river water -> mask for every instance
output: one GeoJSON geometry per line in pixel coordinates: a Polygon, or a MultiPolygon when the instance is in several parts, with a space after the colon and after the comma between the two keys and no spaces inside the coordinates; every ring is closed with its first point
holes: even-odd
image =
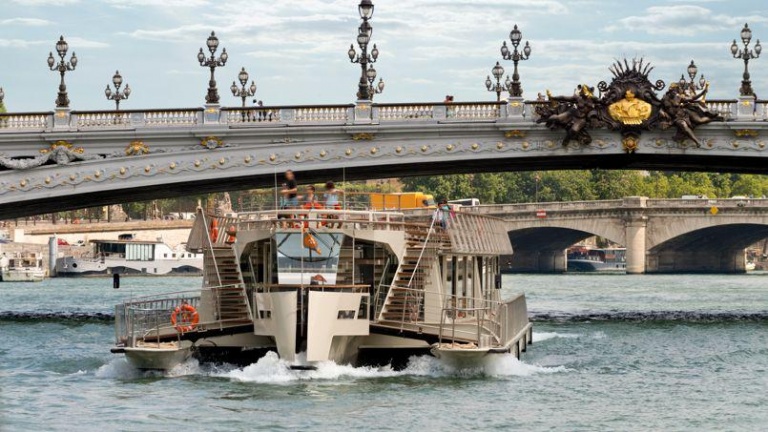
{"type": "Polygon", "coordinates": [[[42,431],[173,430],[198,431],[275,430],[534,430],[678,430],[758,431],[768,428],[768,274],[734,276],[504,275],[505,296],[524,289],[534,324],[534,343],[520,361],[510,356],[493,356],[479,370],[461,371],[446,369],[432,357],[413,357],[405,371],[324,364],[315,372],[288,371],[275,355],[244,368],[206,365],[191,361],[164,375],[134,371],[121,357],[108,353],[114,338],[111,316],[113,304],[132,296],[197,288],[200,278],[124,278],[121,290],[113,290],[108,279],[55,279],[32,285],[0,283],[0,431],[42,431]]]}

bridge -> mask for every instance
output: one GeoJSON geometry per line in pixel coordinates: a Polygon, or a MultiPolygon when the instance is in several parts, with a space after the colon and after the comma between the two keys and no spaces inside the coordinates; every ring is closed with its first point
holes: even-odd
{"type": "Polygon", "coordinates": [[[301,181],[324,181],[331,178],[362,179],[451,173],[570,168],[708,170],[765,173],[764,157],[768,152],[768,102],[757,100],[707,101],[707,108],[722,115],[727,121],[699,127],[696,132],[704,145],[675,141],[672,131],[645,131],[629,152],[626,137],[609,130],[595,130],[588,146],[573,142],[562,146],[563,133],[537,123],[536,107],[544,103],[513,98],[505,102],[381,104],[360,103],[342,106],[223,108],[216,106],[188,109],[84,112],[59,109],[50,113],[0,113],[0,219],[124,202],[275,185],[275,174],[288,168],[300,172],[301,181]]]}
{"type": "Polygon", "coordinates": [[[626,247],[627,273],[666,273],[685,272],[742,273],[746,271],[745,250],[748,246],[768,237],[768,199],[650,199],[643,197],[630,197],[620,200],[499,205],[485,205],[472,208],[473,211],[502,218],[506,221],[509,234],[515,253],[511,260],[511,270],[525,272],[561,272],[566,270],[567,264],[565,249],[578,242],[592,236],[599,236],[626,247]]]}

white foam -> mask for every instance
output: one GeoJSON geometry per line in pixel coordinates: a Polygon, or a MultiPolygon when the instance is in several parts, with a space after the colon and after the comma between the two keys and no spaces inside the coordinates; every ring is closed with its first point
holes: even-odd
{"type": "Polygon", "coordinates": [[[270,352],[257,362],[241,369],[237,369],[221,373],[213,373],[214,376],[224,377],[243,382],[268,383],[276,384],[307,380],[337,380],[343,378],[352,378],[356,379],[389,377],[398,375],[391,368],[355,367],[348,365],[339,365],[333,362],[322,362],[316,365],[318,369],[305,371],[290,369],[290,363],[280,359],[275,352],[270,352]]]}
{"type": "Polygon", "coordinates": [[[281,384],[311,380],[324,380],[331,381],[343,379],[374,379],[405,376],[430,377],[434,378],[449,377],[470,377],[489,376],[493,377],[516,376],[528,376],[540,373],[554,373],[568,371],[565,367],[545,367],[523,363],[510,354],[490,355],[477,367],[462,369],[456,369],[431,356],[415,356],[410,358],[407,367],[401,371],[395,371],[389,367],[378,368],[372,367],[356,367],[328,362],[319,363],[316,370],[303,371],[290,369],[289,363],[279,359],[276,353],[270,352],[256,363],[241,369],[236,369],[211,375],[243,382],[250,382],[264,384],[281,384]]]}
{"type": "Polygon", "coordinates": [[[533,341],[534,343],[538,342],[542,342],[548,340],[556,338],[577,338],[582,336],[578,334],[567,333],[547,332],[535,332],[534,330],[533,337],[533,341]]]}
{"type": "Polygon", "coordinates": [[[128,361],[123,357],[118,358],[114,358],[106,364],[98,368],[95,372],[95,376],[99,378],[114,379],[135,379],[141,377],[141,372],[128,363],[128,361]]]}

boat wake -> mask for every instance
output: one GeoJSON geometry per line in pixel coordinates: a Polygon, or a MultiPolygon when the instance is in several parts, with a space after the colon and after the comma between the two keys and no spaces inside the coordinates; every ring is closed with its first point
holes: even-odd
{"type": "Polygon", "coordinates": [[[405,369],[397,371],[388,366],[380,367],[342,365],[331,362],[321,362],[315,370],[295,370],[290,368],[290,363],[280,359],[275,352],[270,352],[254,364],[240,368],[229,365],[203,365],[193,358],[166,372],[137,370],[123,358],[115,358],[95,371],[95,377],[107,379],[132,380],[147,378],[174,378],[188,376],[203,376],[227,379],[238,382],[264,384],[287,384],[310,381],[326,381],[376,379],[403,377],[447,378],[522,377],[543,374],[566,372],[569,370],[563,366],[553,367],[545,367],[525,363],[508,354],[490,355],[476,368],[458,369],[448,366],[431,356],[413,356],[405,369]]]}

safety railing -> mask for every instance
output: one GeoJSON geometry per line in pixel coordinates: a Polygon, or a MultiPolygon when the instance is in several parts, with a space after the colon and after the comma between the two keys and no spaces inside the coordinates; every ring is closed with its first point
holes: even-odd
{"type": "Polygon", "coordinates": [[[0,113],[0,132],[10,132],[15,131],[19,132],[42,131],[51,127],[53,123],[53,113],[49,112],[41,112],[39,113],[0,113]]]}
{"type": "Polygon", "coordinates": [[[710,112],[718,114],[722,116],[725,120],[729,120],[733,119],[736,115],[736,111],[738,103],[738,100],[720,100],[712,99],[705,102],[706,107],[710,112]]]}
{"type": "Polygon", "coordinates": [[[452,215],[448,222],[446,232],[450,238],[452,251],[458,253],[469,253],[507,255],[512,254],[512,247],[508,240],[508,234],[504,220],[473,213],[457,212],[452,215]]]}
{"type": "Polygon", "coordinates": [[[145,297],[120,304],[115,307],[115,328],[117,345],[134,346],[137,340],[143,340],[151,334],[158,338],[166,334],[171,334],[176,331],[171,323],[171,315],[176,308],[183,304],[188,304],[196,308],[200,305],[200,292],[186,291],[157,296],[145,297]]]}

